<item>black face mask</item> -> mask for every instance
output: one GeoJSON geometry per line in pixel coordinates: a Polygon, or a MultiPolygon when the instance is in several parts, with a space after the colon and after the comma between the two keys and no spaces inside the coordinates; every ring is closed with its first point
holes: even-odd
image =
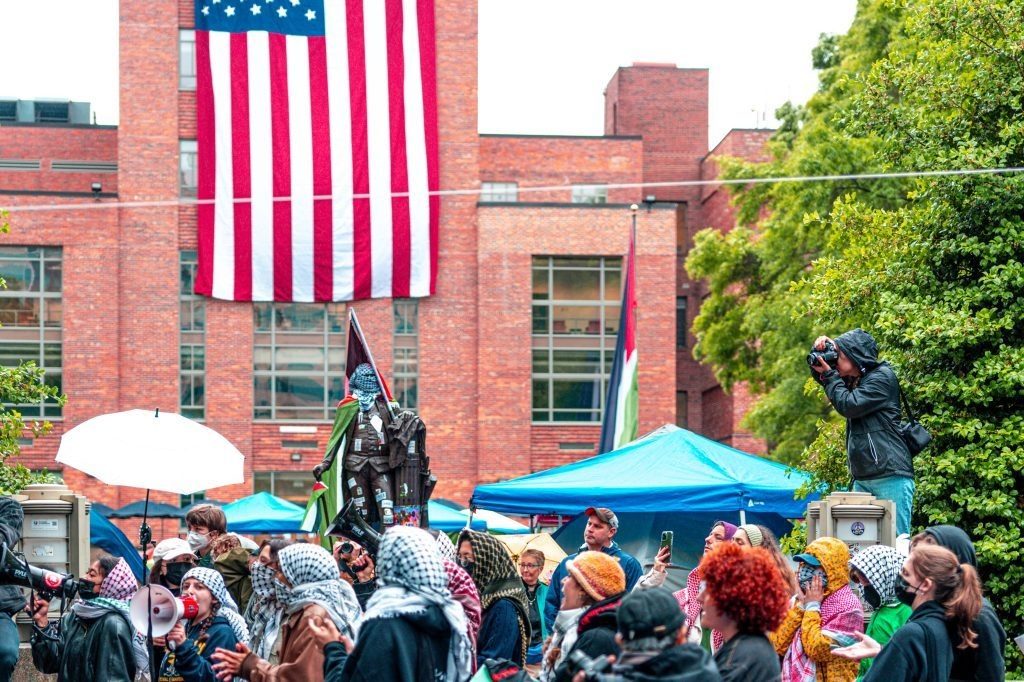
{"type": "Polygon", "coordinates": [[[98,586],[94,583],[83,578],[79,583],[78,596],[84,600],[91,600],[99,597],[98,586]]]}
{"type": "Polygon", "coordinates": [[[912,607],[917,594],[917,589],[915,586],[914,591],[909,590],[912,586],[906,581],[902,575],[897,575],[895,583],[895,593],[898,600],[905,605],[912,607]]]}
{"type": "Polygon", "coordinates": [[[874,587],[869,584],[863,585],[863,592],[865,600],[872,608],[876,610],[880,608],[881,604],[881,597],[874,587]]]}
{"type": "Polygon", "coordinates": [[[475,567],[475,562],[473,561],[460,558],[458,562],[461,567],[472,577],[475,567]]]}
{"type": "Polygon", "coordinates": [[[186,573],[194,567],[190,564],[186,563],[172,563],[166,565],[166,573],[165,578],[166,582],[172,585],[180,586],[183,578],[186,573]]]}

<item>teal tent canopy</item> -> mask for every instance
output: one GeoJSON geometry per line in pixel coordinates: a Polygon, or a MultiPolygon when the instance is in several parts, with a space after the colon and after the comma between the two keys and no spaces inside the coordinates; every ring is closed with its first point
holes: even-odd
{"type": "Polygon", "coordinates": [[[673,425],[666,425],[648,435],[614,451],[566,465],[497,483],[476,486],[472,497],[471,506],[503,513],[523,515],[540,514],[579,515],[588,506],[608,506],[618,513],[644,513],[675,512],[717,514],[735,521],[739,513],[774,514],[786,518],[804,517],[807,501],[794,499],[794,491],[809,478],[806,473],[756,455],[751,455],[673,425]]]}
{"type": "Polygon", "coordinates": [[[300,533],[304,510],[300,506],[266,492],[259,492],[226,505],[222,507],[227,519],[227,529],[232,532],[255,534],[300,533]]]}
{"type": "MultiPolygon", "coordinates": [[[[477,509],[473,512],[474,518],[482,519],[487,525],[487,531],[492,534],[502,535],[517,534],[532,534],[531,529],[527,526],[503,515],[493,511],[477,509]]],[[[461,512],[468,513],[467,509],[455,502],[442,498],[436,498],[431,501],[461,512]]]]}
{"type": "MultiPolygon", "coordinates": [[[[430,499],[428,505],[429,527],[434,530],[449,533],[460,531],[466,527],[469,519],[468,511],[460,511],[430,499]]],[[[488,527],[486,522],[478,517],[474,517],[470,526],[472,530],[487,531],[488,527]]]]}

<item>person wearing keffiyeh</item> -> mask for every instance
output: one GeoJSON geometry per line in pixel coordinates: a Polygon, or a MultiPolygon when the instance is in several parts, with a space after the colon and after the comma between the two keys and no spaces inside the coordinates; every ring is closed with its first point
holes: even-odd
{"type": "Polygon", "coordinates": [[[130,568],[123,558],[103,556],[93,562],[81,581],[94,585],[91,598],[75,602],[60,624],[47,622],[48,602],[37,598],[33,605],[34,630],[31,639],[33,663],[40,672],[50,674],[57,673],[59,682],[102,680],[130,682],[148,671],[147,652],[144,640],[140,640],[129,620],[127,602],[139,587],[130,568]]]}
{"type": "MultiPolygon", "coordinates": [[[[900,602],[896,596],[896,582],[906,559],[902,553],[891,547],[884,545],[874,545],[866,548],[852,557],[849,563],[853,587],[872,608],[872,614],[866,629],[865,634],[884,646],[898,629],[910,618],[912,611],[910,607],[900,602]]],[[[875,659],[866,657],[861,663],[858,672],[858,679],[866,675],[875,659]]]]}
{"type": "Polygon", "coordinates": [[[215,669],[220,679],[229,679],[234,676],[259,682],[275,680],[304,680],[317,679],[322,672],[324,660],[309,624],[310,619],[330,619],[340,631],[354,637],[356,630],[356,622],[361,613],[356,596],[350,585],[340,579],[338,566],[330,552],[317,545],[298,543],[284,548],[278,554],[279,571],[276,579],[289,589],[280,594],[283,609],[280,631],[277,637],[278,662],[274,663],[259,657],[246,646],[238,646],[233,650],[219,649],[214,653],[215,669]]]}
{"type": "Polygon", "coordinates": [[[278,639],[284,607],[274,584],[279,584],[275,577],[275,571],[279,566],[279,551],[290,545],[291,541],[280,539],[264,540],[261,545],[257,560],[250,566],[250,572],[253,595],[244,613],[244,617],[250,633],[249,646],[255,655],[272,663],[278,662],[278,639]]]}
{"type": "Polygon", "coordinates": [[[160,668],[159,682],[213,682],[216,678],[211,658],[214,651],[219,647],[234,649],[235,644],[248,642],[248,632],[244,621],[237,611],[237,606],[228,592],[221,575],[213,569],[198,567],[190,570],[182,578],[181,593],[183,597],[192,597],[198,605],[198,614],[190,620],[178,622],[166,636],[167,650],[160,668]]]}
{"type": "Polygon", "coordinates": [[[311,623],[325,649],[324,679],[330,682],[432,682],[436,680],[463,682],[472,674],[473,653],[463,608],[452,596],[447,587],[448,576],[434,540],[427,532],[416,528],[399,526],[388,530],[383,537],[378,555],[378,579],[381,585],[371,598],[366,612],[360,622],[359,635],[353,648],[350,638],[343,639],[331,624],[311,623]]]}
{"type": "Polygon", "coordinates": [[[489,534],[466,529],[460,534],[458,546],[460,562],[474,580],[480,594],[483,612],[477,647],[477,663],[482,664],[485,659],[507,659],[521,667],[525,666],[531,633],[528,613],[529,605],[526,591],[516,567],[504,546],[489,534]]]}

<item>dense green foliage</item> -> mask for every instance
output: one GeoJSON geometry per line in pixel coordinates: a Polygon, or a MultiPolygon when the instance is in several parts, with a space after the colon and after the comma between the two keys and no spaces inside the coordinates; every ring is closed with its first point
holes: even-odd
{"type": "MultiPolygon", "coordinates": [[[[30,362],[16,367],[0,367],[0,494],[16,493],[31,483],[49,482],[53,477],[44,473],[34,473],[19,463],[9,463],[9,459],[20,453],[19,441],[27,429],[36,438],[49,432],[53,426],[48,422],[33,421],[26,424],[20,412],[12,408],[12,404],[38,403],[47,398],[55,398],[63,402],[63,397],[59,396],[55,388],[43,384],[43,369],[30,362]]],[[[0,212],[0,233],[9,231],[5,213],[0,212]]],[[[1,277],[0,286],[6,286],[1,277]]]]}
{"type": "MultiPolygon", "coordinates": [[[[856,324],[870,331],[896,369],[936,441],[915,459],[918,482],[914,524],[955,523],[974,537],[987,592],[1012,637],[1024,629],[1024,172],[951,176],[853,187],[807,183],[744,191],[738,198],[746,223],[756,222],[762,206],[769,210],[755,229],[739,229],[724,237],[704,233],[690,261],[691,272],[712,278],[711,308],[696,321],[701,353],[726,381],[749,381],[764,394],[749,422],[777,445],[780,456],[788,460],[815,437],[799,461],[831,486],[844,483],[841,433],[827,413],[820,390],[808,385],[801,357],[817,332],[838,333],[856,324]]],[[[891,170],[950,170],[1024,167],[1024,3],[1020,0],[909,0],[897,3],[862,2],[851,33],[838,40],[839,64],[823,71],[821,92],[808,104],[805,124],[787,135],[774,163],[760,169],[736,163],[734,172],[751,174],[891,170]]],[[[1019,651],[1011,644],[1007,651],[1010,670],[1024,669],[1019,651]]]]}

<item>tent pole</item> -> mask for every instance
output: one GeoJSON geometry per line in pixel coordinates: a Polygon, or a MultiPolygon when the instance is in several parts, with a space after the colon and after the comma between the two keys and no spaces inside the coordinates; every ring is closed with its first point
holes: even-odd
{"type": "Polygon", "coordinates": [[[745,510],[740,508],[739,513],[740,521],[740,525],[746,525],[746,517],[745,510]]]}

